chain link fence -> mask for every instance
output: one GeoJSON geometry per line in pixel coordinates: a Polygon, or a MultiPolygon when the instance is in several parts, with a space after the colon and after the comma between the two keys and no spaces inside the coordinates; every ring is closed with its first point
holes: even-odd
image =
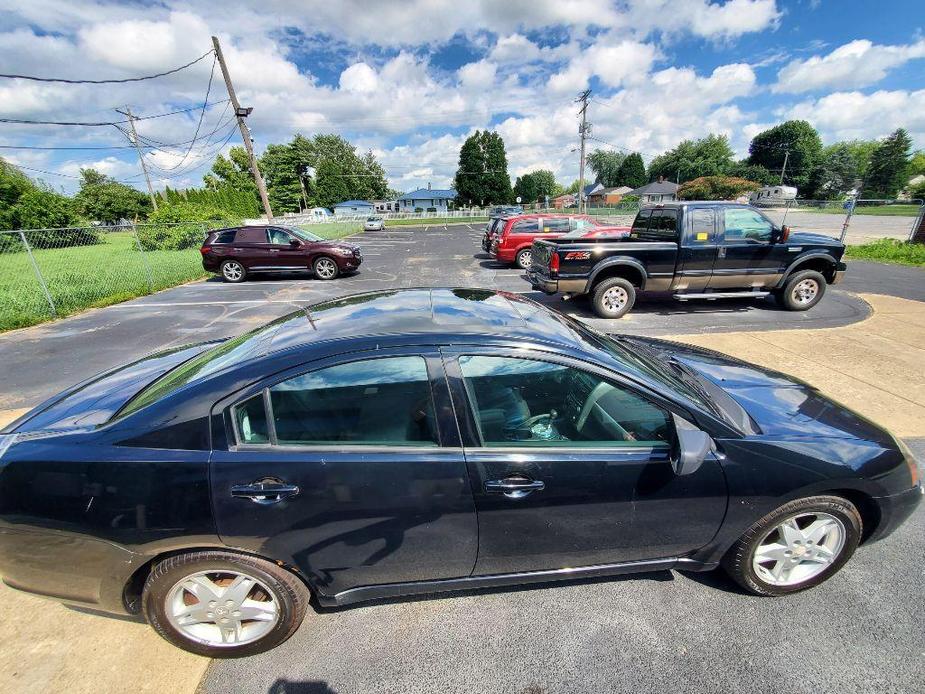
{"type": "Polygon", "coordinates": [[[0,330],[23,327],[92,307],[111,304],[195,279],[204,275],[198,248],[210,229],[223,227],[222,223],[189,222],[182,224],[138,225],[107,227],[82,227],[4,231],[0,232],[0,330]]]}
{"type": "Polygon", "coordinates": [[[916,229],[921,225],[923,210],[923,201],[918,199],[913,200],[855,199],[843,200],[808,200],[798,199],[776,203],[758,205],[775,223],[788,225],[796,230],[815,232],[838,238],[850,245],[866,244],[884,239],[894,239],[904,241],[912,240],[916,229]]]}

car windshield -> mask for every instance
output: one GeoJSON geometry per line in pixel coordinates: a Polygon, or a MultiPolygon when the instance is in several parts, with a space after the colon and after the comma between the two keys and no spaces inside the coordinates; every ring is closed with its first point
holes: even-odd
{"type": "Polygon", "coordinates": [[[278,227],[281,228],[303,240],[314,242],[325,240],[322,237],[297,227],[291,226],[282,226],[278,227]]]}

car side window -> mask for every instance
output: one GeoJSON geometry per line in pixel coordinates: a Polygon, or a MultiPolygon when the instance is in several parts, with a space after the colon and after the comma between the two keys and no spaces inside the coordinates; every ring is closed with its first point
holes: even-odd
{"type": "Polygon", "coordinates": [[[237,230],[231,229],[220,232],[216,235],[214,243],[219,244],[229,244],[233,243],[235,239],[235,235],[237,230]]]}
{"type": "Polygon", "coordinates": [[[635,233],[646,232],[648,228],[650,218],[652,214],[652,210],[641,210],[634,220],[631,233],[635,233]]]}
{"type": "Polygon", "coordinates": [[[541,447],[587,447],[591,448],[667,446],[670,439],[669,419],[666,412],[638,395],[587,372],[560,364],[520,358],[483,356],[460,356],[459,362],[468,396],[483,444],[488,447],[520,446],[541,447]]]}
{"type": "Polygon", "coordinates": [[[292,238],[289,234],[281,229],[275,228],[269,228],[268,231],[269,243],[275,245],[289,245],[292,238]]]}
{"type": "Polygon", "coordinates": [[[763,243],[770,243],[773,232],[773,224],[759,213],[745,208],[727,208],[724,212],[725,234],[725,242],[734,244],[763,243]]]}
{"type": "Polygon", "coordinates": [[[659,210],[652,213],[648,230],[650,234],[667,238],[675,238],[677,231],[677,213],[673,210],[659,210]]]}
{"type": "Polygon", "coordinates": [[[263,227],[242,227],[238,231],[235,239],[236,243],[242,244],[251,243],[267,243],[267,230],[263,227]]]}
{"type": "Polygon", "coordinates": [[[566,218],[547,218],[543,220],[543,233],[567,233],[569,230],[569,220],[566,218]]]}
{"type": "Polygon", "coordinates": [[[699,208],[694,208],[691,213],[691,237],[694,242],[704,243],[708,243],[713,240],[715,229],[715,213],[713,209],[699,208]]]}
{"type": "Polygon", "coordinates": [[[264,413],[262,396],[253,397],[234,408],[239,443],[275,443],[280,446],[299,445],[437,446],[439,442],[429,380],[425,360],[419,356],[402,356],[356,361],[320,369],[288,379],[268,388],[269,414],[264,413]]]}
{"type": "Polygon", "coordinates": [[[539,223],[537,219],[528,219],[526,220],[521,220],[514,223],[512,229],[512,233],[538,233],[539,229],[539,223]]]}

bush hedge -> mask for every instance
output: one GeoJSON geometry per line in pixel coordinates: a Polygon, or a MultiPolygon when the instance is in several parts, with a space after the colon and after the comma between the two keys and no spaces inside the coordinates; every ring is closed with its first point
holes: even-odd
{"type": "Polygon", "coordinates": [[[181,250],[200,246],[209,230],[221,227],[240,224],[241,220],[229,220],[226,213],[218,208],[193,204],[185,202],[170,204],[163,204],[149,216],[148,223],[137,228],[139,240],[144,250],[181,250]]]}

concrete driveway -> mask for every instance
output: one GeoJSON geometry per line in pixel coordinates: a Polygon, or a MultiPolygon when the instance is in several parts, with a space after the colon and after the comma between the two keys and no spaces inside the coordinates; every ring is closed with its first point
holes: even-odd
{"type": "MultiPolygon", "coordinates": [[[[457,692],[744,691],[780,689],[796,692],[859,691],[920,691],[925,623],[921,609],[925,547],[925,513],[920,512],[894,536],[860,551],[846,570],[820,588],[779,601],[745,596],[721,576],[672,572],[523,590],[470,593],[313,612],[291,640],[273,652],[245,660],[212,662],[200,684],[201,692],[457,692]]],[[[406,229],[361,237],[367,262],[359,275],[327,284],[297,276],[231,286],[212,281],[197,283],[69,319],[0,336],[0,357],[5,365],[0,418],[7,418],[88,374],[164,346],[234,334],[295,308],[334,295],[392,286],[461,284],[527,290],[518,272],[475,256],[480,229],[406,229]]],[[[921,367],[925,322],[925,271],[852,262],[845,282],[808,313],[790,313],[765,303],[705,302],[683,305],[654,296],[618,323],[599,322],[611,330],[671,336],[763,362],[805,378],[904,435],[925,459],[923,440],[925,374],[921,367]],[[855,282],[908,299],[858,297],[855,282]]],[[[209,662],[170,647],[141,624],[90,616],[0,587],[0,640],[0,691],[42,692],[65,687],[74,691],[194,691],[209,662]]],[[[586,305],[554,302],[555,306],[592,321],[586,305]]]]}

